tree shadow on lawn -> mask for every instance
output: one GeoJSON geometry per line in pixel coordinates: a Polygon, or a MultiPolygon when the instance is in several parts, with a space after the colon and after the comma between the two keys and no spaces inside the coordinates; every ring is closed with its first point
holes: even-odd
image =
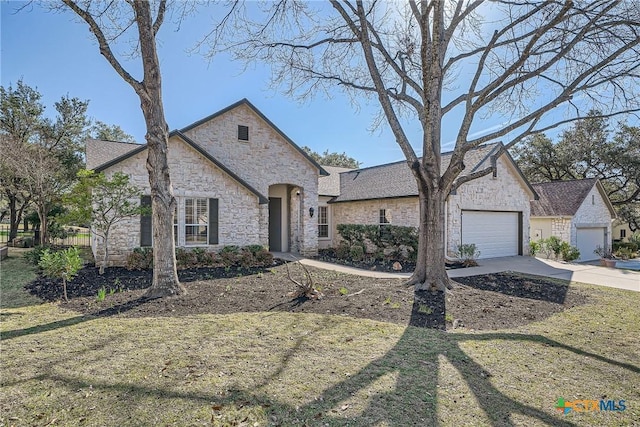
{"type": "MultiPolygon", "coordinates": [[[[192,392],[170,386],[162,388],[146,386],[142,383],[97,381],[80,379],[51,372],[40,374],[36,379],[58,381],[71,390],[92,388],[127,396],[126,402],[119,403],[118,412],[135,416],[149,397],[167,401],[167,405],[172,406],[172,399],[201,402],[206,409],[213,405],[212,417],[227,408],[262,407],[267,420],[273,415],[278,421],[275,425],[319,425],[348,423],[352,426],[365,426],[383,424],[393,426],[422,425],[436,426],[452,423],[448,417],[456,414],[445,414],[447,421],[438,418],[439,392],[441,387],[446,387],[438,377],[445,361],[456,370],[472,394],[450,405],[444,410],[465,412],[477,407],[492,426],[515,426],[514,415],[556,426],[576,426],[568,419],[563,419],[561,414],[555,416],[509,396],[492,384],[491,373],[464,352],[459,343],[472,341],[501,340],[526,343],[533,342],[555,347],[639,374],[640,368],[560,343],[540,335],[507,333],[461,334],[408,326],[394,347],[382,356],[370,362],[355,374],[324,390],[320,396],[311,396],[300,406],[270,397],[267,388],[280,382],[287,375],[288,363],[300,350],[304,340],[313,340],[314,333],[327,326],[320,322],[317,328],[298,340],[280,359],[279,363],[256,387],[192,392]],[[381,382],[385,384],[390,380],[396,381],[393,387],[380,387],[381,382]],[[357,400],[366,398],[365,408],[357,407],[357,400]]],[[[553,405],[556,396],[549,395],[549,405],[553,405]]],[[[299,378],[299,381],[313,381],[313,378],[299,378]]],[[[487,421],[475,419],[481,424],[487,421]]]]}
{"type": "Polygon", "coordinates": [[[39,325],[34,326],[22,329],[10,330],[2,333],[2,340],[7,340],[24,336],[29,335],[56,330],[62,328],[72,326],[103,317],[113,316],[130,310],[149,300],[144,298],[138,298],[119,305],[110,307],[90,315],[83,315],[39,325]]]}

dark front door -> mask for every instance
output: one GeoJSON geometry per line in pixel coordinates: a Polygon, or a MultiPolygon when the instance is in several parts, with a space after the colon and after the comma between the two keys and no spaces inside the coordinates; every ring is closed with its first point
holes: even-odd
{"type": "Polygon", "coordinates": [[[277,252],[282,251],[282,234],[281,230],[282,220],[282,199],[275,197],[269,197],[269,250],[277,252]]]}

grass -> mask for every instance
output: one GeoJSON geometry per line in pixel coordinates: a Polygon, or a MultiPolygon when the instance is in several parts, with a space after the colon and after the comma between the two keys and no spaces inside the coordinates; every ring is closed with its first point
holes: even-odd
{"type": "Polygon", "coordinates": [[[28,265],[21,256],[26,250],[15,248],[10,248],[9,257],[0,263],[0,309],[11,308],[16,308],[38,304],[40,300],[30,295],[24,291],[23,286],[36,278],[36,271],[35,267],[28,265]]]}
{"type": "MultiPolygon", "coordinates": [[[[130,425],[369,426],[441,425],[445,426],[632,425],[640,418],[640,376],[639,293],[571,284],[589,290],[590,303],[525,327],[499,331],[446,333],[372,321],[312,314],[264,313],[153,318],[95,318],[79,316],[56,305],[27,303],[3,306],[0,409],[0,425],[126,426],[130,425]],[[626,399],[627,411],[615,413],[574,413],[562,416],[554,407],[556,399],[600,399],[604,394],[609,399],[626,399]]],[[[18,257],[2,264],[2,292],[11,287],[17,296],[20,281],[29,280],[18,257]]]]}

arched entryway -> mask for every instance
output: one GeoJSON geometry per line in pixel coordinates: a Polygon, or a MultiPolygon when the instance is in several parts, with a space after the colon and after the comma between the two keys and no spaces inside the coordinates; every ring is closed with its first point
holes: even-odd
{"type": "Polygon", "coordinates": [[[299,252],[300,244],[301,227],[302,217],[301,219],[302,188],[291,184],[274,184],[269,187],[269,213],[268,238],[269,250],[273,252],[299,252]]]}

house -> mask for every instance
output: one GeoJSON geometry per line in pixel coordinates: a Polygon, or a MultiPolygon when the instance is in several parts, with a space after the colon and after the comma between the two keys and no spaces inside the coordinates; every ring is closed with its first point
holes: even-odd
{"type": "MultiPolygon", "coordinates": [[[[464,174],[472,173],[490,166],[495,161],[496,172],[466,183],[450,194],[446,203],[446,251],[449,256],[455,256],[458,245],[473,242],[480,251],[480,258],[487,258],[528,254],[530,201],[538,197],[509,154],[505,152],[496,158],[502,146],[499,142],[481,146],[466,153],[464,174]]],[[[334,196],[326,201],[328,237],[334,247],[341,240],[336,230],[337,224],[389,224],[417,227],[419,220],[417,183],[405,161],[353,170],[334,171],[329,168],[330,176],[319,178],[323,196],[334,196]],[[339,190],[336,184],[335,173],[339,174],[339,190]]],[[[452,153],[442,153],[442,169],[447,167],[452,153]]]]}
{"type": "MultiPolygon", "coordinates": [[[[177,210],[174,216],[176,247],[201,247],[216,250],[228,245],[242,245],[257,244],[268,246],[273,251],[291,251],[314,256],[318,246],[317,218],[312,218],[318,203],[318,177],[328,173],[310,157],[250,102],[245,99],[183,128],[170,133],[167,154],[174,194],[177,200],[177,210]]],[[[147,146],[107,141],[89,140],[86,147],[87,168],[110,175],[117,171],[129,174],[131,183],[143,190],[142,204],[150,204],[150,190],[146,168],[147,146]]],[[[114,226],[109,243],[110,260],[113,265],[122,265],[128,253],[137,247],[152,246],[150,217],[128,219],[114,226]]],[[[100,251],[101,242],[95,241],[91,243],[95,254],[100,251]]]]}
{"type": "Polygon", "coordinates": [[[614,241],[629,242],[631,237],[636,233],[630,229],[629,223],[618,218],[613,221],[613,226],[612,236],[614,241]]]}
{"type": "Polygon", "coordinates": [[[318,189],[319,200],[318,201],[318,249],[332,248],[335,235],[335,227],[331,227],[335,222],[333,216],[333,211],[330,202],[333,198],[340,195],[340,173],[354,170],[349,168],[321,165],[328,174],[319,178],[318,189]]]}
{"type": "Polygon", "coordinates": [[[596,178],[590,179],[561,181],[533,184],[533,188],[539,194],[539,199],[531,202],[531,210],[530,231],[532,240],[546,239],[551,236],[556,236],[574,246],[580,251],[580,261],[586,261],[599,258],[594,252],[597,246],[610,249],[612,237],[612,220],[616,215],[613,207],[601,183],[596,178]]]}

